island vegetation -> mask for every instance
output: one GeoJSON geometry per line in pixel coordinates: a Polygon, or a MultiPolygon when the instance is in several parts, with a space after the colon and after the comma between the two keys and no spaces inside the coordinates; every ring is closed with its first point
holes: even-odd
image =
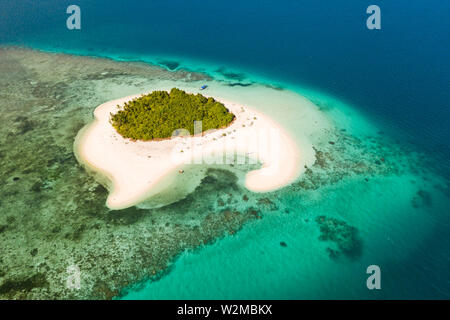
{"type": "Polygon", "coordinates": [[[207,98],[200,94],[189,94],[182,90],[173,87],[170,92],[164,91],[155,91],[151,93],[140,97],[128,102],[116,113],[111,115],[111,123],[118,133],[127,138],[146,141],[156,139],[162,139],[172,137],[174,131],[180,129],[184,129],[188,130],[190,135],[194,134],[194,121],[202,121],[202,132],[212,129],[216,129],[226,127],[234,120],[235,116],[221,103],[212,98],[207,98]]]}

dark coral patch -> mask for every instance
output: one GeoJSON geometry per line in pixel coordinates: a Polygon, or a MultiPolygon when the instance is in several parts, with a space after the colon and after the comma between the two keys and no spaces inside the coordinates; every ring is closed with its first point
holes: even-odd
{"type": "Polygon", "coordinates": [[[247,87],[252,85],[252,83],[244,83],[238,82],[234,82],[232,83],[228,83],[227,86],[233,87],[238,86],[243,87],[247,87]]]}
{"type": "Polygon", "coordinates": [[[160,63],[161,65],[166,67],[171,71],[173,71],[179,67],[181,65],[178,62],[174,61],[161,61],[160,63]]]}
{"type": "Polygon", "coordinates": [[[225,77],[232,80],[236,80],[240,82],[246,78],[244,74],[242,73],[238,73],[230,71],[223,67],[220,68],[216,70],[216,71],[225,77]]]}
{"type": "Polygon", "coordinates": [[[334,243],[336,248],[327,248],[330,258],[335,259],[342,255],[346,256],[348,258],[355,259],[361,256],[362,245],[360,237],[358,235],[358,230],[354,227],[349,225],[344,221],[335,218],[323,216],[318,216],[315,221],[319,226],[321,234],[319,237],[319,241],[328,241],[334,243]]]}
{"type": "Polygon", "coordinates": [[[432,205],[432,201],[431,194],[428,192],[423,190],[419,190],[412,199],[411,202],[413,207],[416,208],[429,207],[432,205]]]}
{"type": "Polygon", "coordinates": [[[267,197],[263,198],[259,198],[257,202],[258,206],[260,206],[267,209],[271,211],[275,211],[278,210],[278,206],[272,201],[268,198],[267,197]]]}
{"type": "Polygon", "coordinates": [[[110,211],[106,217],[106,220],[114,224],[119,225],[131,225],[137,222],[142,218],[143,218],[145,214],[147,214],[152,210],[147,210],[139,209],[135,207],[125,208],[127,209],[118,210],[114,210],[110,211]]]}
{"type": "Polygon", "coordinates": [[[13,294],[22,290],[29,291],[34,288],[43,287],[48,286],[48,282],[44,274],[36,274],[28,278],[15,280],[6,280],[0,287],[0,294],[13,294]]]}

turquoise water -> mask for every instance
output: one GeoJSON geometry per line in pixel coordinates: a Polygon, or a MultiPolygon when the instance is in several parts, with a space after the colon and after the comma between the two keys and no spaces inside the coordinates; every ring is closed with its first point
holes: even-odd
{"type": "MultiPolygon", "coordinates": [[[[260,205],[262,218],[247,223],[235,234],[220,237],[212,243],[182,252],[162,277],[146,279],[126,288],[116,297],[126,299],[189,299],[240,298],[245,299],[348,298],[353,299],[450,298],[449,267],[450,237],[449,154],[448,61],[448,20],[443,17],[448,5],[441,2],[427,5],[420,1],[396,2],[379,1],[383,12],[383,30],[369,35],[364,27],[365,9],[369,3],[358,1],[325,3],[284,1],[276,6],[267,1],[247,3],[230,1],[213,3],[176,1],[169,5],[157,2],[152,3],[109,1],[79,1],[84,16],[82,31],[73,33],[64,28],[66,15],[60,15],[69,2],[40,1],[39,10],[27,10],[33,1],[2,3],[0,12],[9,12],[8,19],[0,19],[1,44],[16,44],[48,51],[110,58],[117,61],[141,61],[162,66],[169,70],[187,69],[207,73],[222,85],[243,87],[257,82],[294,91],[307,97],[335,122],[338,132],[329,133],[335,143],[319,149],[331,154],[323,166],[314,167],[312,174],[281,190],[263,196],[271,201],[268,206],[260,205]],[[366,287],[366,267],[373,264],[379,265],[382,273],[382,291],[369,291],[366,287]],[[336,229],[321,230],[321,216],[336,229]],[[336,12],[336,19],[324,18],[323,12],[336,12]],[[359,168],[359,159],[365,163],[359,168]]],[[[131,84],[126,94],[136,93],[144,88],[131,84]]],[[[237,207],[246,205],[241,199],[237,207]]]]}
{"type": "MultiPolygon", "coordinates": [[[[373,181],[369,187],[358,182],[352,182],[322,194],[330,199],[326,202],[312,203],[308,201],[297,201],[303,210],[287,214],[275,213],[258,223],[253,223],[233,237],[228,237],[197,252],[183,253],[169,274],[156,282],[150,282],[123,297],[127,299],[313,299],[359,299],[416,297],[440,297],[448,295],[445,273],[436,279],[421,280],[429,271],[422,269],[423,264],[430,256],[424,244],[439,227],[436,221],[430,221],[427,213],[407,210],[413,190],[403,190],[402,195],[396,204],[390,202],[391,192],[395,192],[407,182],[401,179],[389,179],[385,181],[373,181]],[[327,245],[318,241],[318,233],[312,221],[315,216],[321,214],[330,214],[334,216],[344,218],[359,229],[364,253],[355,261],[332,261],[325,251],[327,245]],[[380,265],[382,272],[382,292],[370,291],[365,287],[366,273],[364,268],[372,264],[380,265]],[[415,276],[402,281],[402,274],[406,272],[415,276]],[[430,280],[443,283],[441,287],[428,284],[430,280]],[[366,197],[351,197],[353,193],[368,194],[366,197]],[[279,246],[282,241],[286,243],[287,247],[279,246]]],[[[290,198],[286,195],[280,202],[290,198]]]]}
{"type": "Polygon", "coordinates": [[[445,179],[428,175],[408,172],[416,170],[422,160],[400,156],[393,144],[381,152],[369,144],[367,152],[379,153],[396,161],[418,161],[410,166],[402,163],[407,172],[384,172],[367,179],[362,176],[350,177],[315,190],[299,193],[289,187],[270,195],[270,199],[275,199],[279,207],[274,211],[265,211],[263,219],[247,224],[238,234],[220,239],[213,244],[197,250],[182,253],[167,275],[155,281],[150,280],[139,284],[123,292],[123,299],[366,299],[438,298],[449,297],[447,273],[448,252],[444,249],[449,245],[447,231],[449,226],[448,207],[448,196],[441,192],[437,185],[445,186],[445,179]],[[332,258],[326,249],[336,244],[319,240],[320,234],[315,220],[322,215],[336,218],[358,229],[358,235],[354,240],[358,249],[355,253],[342,254],[337,258],[332,258]],[[382,271],[382,291],[369,291],[366,286],[366,268],[371,264],[379,265],[382,271]],[[419,199],[420,190],[428,190],[432,199],[419,199]]]}

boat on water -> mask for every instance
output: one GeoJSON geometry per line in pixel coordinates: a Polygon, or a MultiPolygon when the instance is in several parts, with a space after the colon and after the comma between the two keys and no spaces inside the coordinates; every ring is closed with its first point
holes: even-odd
{"type": "Polygon", "coordinates": [[[209,86],[205,85],[202,85],[200,88],[200,90],[203,90],[207,88],[209,86]]]}

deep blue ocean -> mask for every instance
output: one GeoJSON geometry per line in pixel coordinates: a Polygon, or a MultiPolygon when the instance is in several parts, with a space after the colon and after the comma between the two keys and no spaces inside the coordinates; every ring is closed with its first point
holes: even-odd
{"type": "MultiPolygon", "coordinates": [[[[50,51],[109,57],[118,60],[139,60],[164,65],[171,69],[184,68],[215,73],[233,81],[244,83],[256,80],[293,88],[305,95],[316,90],[337,98],[359,109],[375,122],[383,123],[386,128],[393,128],[401,141],[411,144],[436,158],[443,176],[450,177],[450,19],[450,1],[434,0],[385,1],[347,0],[324,1],[310,0],[250,0],[246,1],[154,0],[147,1],[133,0],[62,0],[58,1],[46,0],[0,0],[0,44],[15,44],[50,51]],[[66,25],[66,7],[76,3],[81,9],[81,30],[67,30],[66,25]],[[366,7],[376,3],[381,9],[381,30],[368,30],[366,26],[366,7]]],[[[429,269],[440,268],[442,279],[448,286],[448,277],[442,274],[449,270],[448,243],[448,228],[438,230],[444,257],[439,263],[430,259],[429,269]]],[[[434,293],[430,290],[423,293],[428,297],[448,297],[448,292],[434,293]]],[[[408,292],[399,290],[393,297],[408,297],[408,292]]],[[[398,268],[396,275],[409,270],[398,268]]],[[[411,297],[421,296],[416,291],[411,297]]],[[[161,297],[174,297],[168,294],[161,297]]]]}

